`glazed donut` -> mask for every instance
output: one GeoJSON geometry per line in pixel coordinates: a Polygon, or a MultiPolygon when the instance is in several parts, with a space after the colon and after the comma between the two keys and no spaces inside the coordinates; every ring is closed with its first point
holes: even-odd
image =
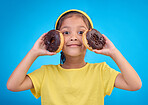
{"type": "Polygon", "coordinates": [[[95,29],[91,29],[86,31],[85,31],[82,36],[82,40],[85,47],[91,51],[94,49],[100,50],[103,49],[104,44],[105,46],[106,40],[105,39],[100,32],[95,29]]]}
{"type": "Polygon", "coordinates": [[[50,52],[56,52],[57,53],[61,51],[63,47],[64,43],[64,38],[62,33],[58,30],[51,30],[44,36],[43,40],[47,51],[48,50],[50,52]]]}

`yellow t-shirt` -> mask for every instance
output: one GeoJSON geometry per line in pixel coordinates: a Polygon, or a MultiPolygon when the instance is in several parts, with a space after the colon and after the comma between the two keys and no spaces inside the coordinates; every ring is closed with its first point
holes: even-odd
{"type": "Polygon", "coordinates": [[[100,63],[87,63],[84,67],[77,69],[65,69],[60,66],[60,64],[56,65],[44,65],[40,68],[31,73],[27,74],[31,79],[33,83],[34,87],[33,89],[30,89],[33,95],[37,98],[41,97],[41,101],[42,105],[104,105],[104,99],[105,95],[110,95],[114,87],[115,78],[119,72],[109,67],[106,63],[107,62],[104,62],[100,63]]]}

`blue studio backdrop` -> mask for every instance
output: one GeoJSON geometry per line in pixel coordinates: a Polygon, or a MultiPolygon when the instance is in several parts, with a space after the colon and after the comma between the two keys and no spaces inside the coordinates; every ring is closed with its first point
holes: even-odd
{"type": "MultiPolygon", "coordinates": [[[[148,60],[147,51],[147,41],[148,37],[147,33],[148,27],[148,0],[76,0],[72,1],[68,0],[0,0],[0,40],[1,38],[0,44],[1,48],[0,53],[0,65],[1,69],[0,84],[0,105],[41,105],[41,98],[37,99],[33,96],[30,90],[19,92],[12,92],[7,89],[6,85],[7,81],[11,74],[17,66],[26,55],[33,46],[37,39],[44,33],[54,28],[55,22],[59,15],[65,11],[71,9],[78,9],[83,11],[87,13],[93,21],[94,27],[109,38],[117,48],[134,68],[139,75],[141,79],[143,84],[141,89],[137,91],[128,91],[115,88],[110,96],[105,96],[105,105],[148,105],[147,96],[148,92],[146,89],[148,85],[147,78],[147,58],[148,60]]],[[[108,65],[118,71],[120,71],[118,67],[115,63],[110,57],[98,54],[97,54],[88,50],[84,61],[92,63],[107,62],[108,65]]],[[[30,68],[28,74],[39,68],[43,65],[52,64],[60,64],[60,55],[59,53],[53,56],[44,56],[38,57],[30,68]]]]}

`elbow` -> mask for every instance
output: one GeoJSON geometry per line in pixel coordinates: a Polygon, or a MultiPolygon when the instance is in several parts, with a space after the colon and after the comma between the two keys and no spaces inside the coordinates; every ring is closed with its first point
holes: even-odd
{"type": "Polygon", "coordinates": [[[6,85],[8,90],[13,91],[12,87],[7,81],[7,84],[6,85]]]}
{"type": "Polygon", "coordinates": [[[137,86],[137,90],[141,89],[142,85],[142,82],[139,82],[141,83],[137,86]]]}
{"type": "Polygon", "coordinates": [[[140,90],[142,86],[142,82],[141,82],[135,86],[132,88],[131,87],[131,91],[135,91],[140,90]]]}
{"type": "Polygon", "coordinates": [[[7,84],[6,85],[8,90],[13,92],[17,92],[17,90],[14,86],[7,82],[7,84]]]}
{"type": "Polygon", "coordinates": [[[142,84],[141,80],[137,86],[137,90],[141,89],[142,85],[142,84]]]}

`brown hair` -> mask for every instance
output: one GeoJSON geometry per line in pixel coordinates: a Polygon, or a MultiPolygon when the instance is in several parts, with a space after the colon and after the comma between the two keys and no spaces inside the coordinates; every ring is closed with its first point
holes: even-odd
{"type": "MultiPolygon", "coordinates": [[[[88,29],[91,29],[92,27],[87,17],[81,13],[76,11],[72,11],[68,12],[63,15],[62,16],[59,20],[56,27],[56,30],[60,30],[63,20],[73,16],[76,15],[74,16],[78,16],[82,18],[88,29]]],[[[63,65],[66,59],[64,54],[62,50],[61,52],[60,63],[61,65],[63,62],[63,65]]]]}

